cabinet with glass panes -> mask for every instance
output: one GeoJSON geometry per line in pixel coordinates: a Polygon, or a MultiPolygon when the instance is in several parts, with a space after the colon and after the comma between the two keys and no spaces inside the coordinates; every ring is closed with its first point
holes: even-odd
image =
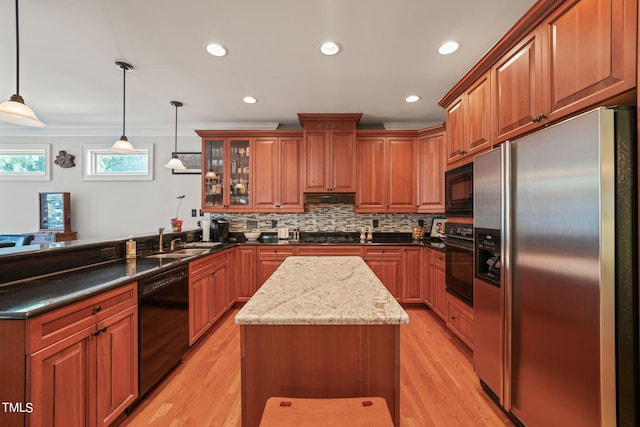
{"type": "Polygon", "coordinates": [[[203,178],[203,212],[233,212],[247,210],[252,208],[251,188],[251,139],[219,138],[221,139],[205,139],[203,143],[203,163],[205,171],[203,178]]]}

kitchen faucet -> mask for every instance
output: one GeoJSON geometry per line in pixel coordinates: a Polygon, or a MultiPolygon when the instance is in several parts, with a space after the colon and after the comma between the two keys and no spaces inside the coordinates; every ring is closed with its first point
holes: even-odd
{"type": "Polygon", "coordinates": [[[164,227],[160,227],[159,230],[159,253],[162,253],[163,251],[163,237],[164,227]]]}
{"type": "Polygon", "coordinates": [[[174,251],[175,250],[177,246],[181,246],[181,238],[174,238],[176,239],[172,239],[170,243],[170,251],[174,251]]]}

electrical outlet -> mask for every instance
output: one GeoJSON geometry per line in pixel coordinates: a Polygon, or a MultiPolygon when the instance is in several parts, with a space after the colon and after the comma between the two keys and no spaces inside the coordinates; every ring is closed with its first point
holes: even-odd
{"type": "Polygon", "coordinates": [[[424,226],[424,220],[420,219],[419,221],[418,219],[418,225],[420,226],[424,226]]]}
{"type": "Polygon", "coordinates": [[[191,212],[191,217],[196,217],[197,215],[197,209],[192,209],[191,212]]]}
{"type": "Polygon", "coordinates": [[[379,220],[375,219],[373,221],[373,228],[377,228],[378,226],[378,221],[379,220]]]}
{"type": "Polygon", "coordinates": [[[257,228],[258,224],[258,222],[254,220],[247,220],[247,229],[253,229],[257,228]]]}
{"type": "Polygon", "coordinates": [[[276,228],[277,226],[277,222],[279,221],[275,220],[271,220],[271,226],[272,228],[276,228]]]}
{"type": "Polygon", "coordinates": [[[112,247],[109,247],[101,249],[101,261],[108,260],[115,258],[116,254],[116,249],[112,247]]]}
{"type": "Polygon", "coordinates": [[[199,215],[200,217],[204,216],[204,214],[201,208],[199,211],[199,215]]]}

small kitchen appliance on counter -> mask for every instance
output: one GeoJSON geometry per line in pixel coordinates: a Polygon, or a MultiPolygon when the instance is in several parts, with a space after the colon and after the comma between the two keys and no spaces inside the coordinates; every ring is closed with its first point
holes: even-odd
{"type": "Polygon", "coordinates": [[[228,221],[222,218],[215,218],[217,219],[212,218],[210,228],[211,232],[210,233],[210,237],[212,241],[223,242],[228,242],[229,232],[229,225],[228,221]]]}

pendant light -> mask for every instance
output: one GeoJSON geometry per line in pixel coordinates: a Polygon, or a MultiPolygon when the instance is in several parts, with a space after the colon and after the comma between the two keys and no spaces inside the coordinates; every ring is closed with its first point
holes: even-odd
{"type": "Polygon", "coordinates": [[[175,131],[174,136],[175,134],[174,145],[174,152],[173,156],[168,163],[163,166],[166,168],[177,170],[182,170],[186,169],[184,165],[177,155],[177,118],[178,112],[177,114],[178,108],[184,105],[178,101],[170,101],[170,104],[175,107],[175,131]]]}
{"type": "Polygon", "coordinates": [[[20,57],[19,52],[19,13],[18,0],[15,0],[15,7],[16,51],[16,94],[12,95],[9,101],[0,104],[0,121],[30,127],[43,127],[46,125],[38,119],[32,109],[24,103],[24,100],[19,93],[20,71],[19,62],[20,57]]]}
{"type": "Polygon", "coordinates": [[[125,135],[125,122],[126,100],[126,73],[134,70],[133,66],[124,62],[115,62],[116,68],[117,68],[123,71],[123,131],[120,140],[116,141],[110,149],[111,151],[122,154],[135,154],[135,151],[133,147],[125,135]]]}

